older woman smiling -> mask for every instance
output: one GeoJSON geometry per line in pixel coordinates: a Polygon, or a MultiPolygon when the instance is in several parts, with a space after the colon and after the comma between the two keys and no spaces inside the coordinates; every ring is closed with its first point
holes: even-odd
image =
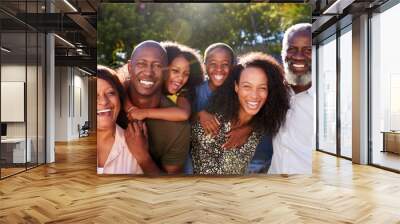
{"type": "Polygon", "coordinates": [[[102,66],[98,66],[97,71],[97,170],[98,174],[142,174],[143,172],[137,160],[132,152],[139,150],[146,150],[147,144],[144,134],[146,131],[141,124],[131,124],[127,125],[125,113],[121,108],[122,103],[124,99],[124,94],[123,89],[115,73],[112,69],[102,66]],[[127,143],[125,136],[126,134],[136,136],[133,138],[126,138],[130,141],[127,143]],[[137,134],[132,134],[135,128],[137,134]],[[122,129],[127,127],[127,130],[122,129]],[[132,147],[129,149],[128,145],[132,147]]]}

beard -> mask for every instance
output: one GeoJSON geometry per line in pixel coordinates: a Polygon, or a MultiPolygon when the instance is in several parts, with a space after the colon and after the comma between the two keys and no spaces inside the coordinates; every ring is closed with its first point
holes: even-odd
{"type": "Polygon", "coordinates": [[[285,78],[288,83],[288,84],[296,86],[304,86],[310,84],[312,80],[312,76],[311,71],[308,71],[307,73],[300,75],[296,75],[289,67],[288,61],[284,63],[285,78]]]}

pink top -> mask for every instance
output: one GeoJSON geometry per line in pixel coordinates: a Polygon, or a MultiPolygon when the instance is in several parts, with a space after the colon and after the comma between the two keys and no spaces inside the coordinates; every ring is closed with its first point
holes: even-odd
{"type": "Polygon", "coordinates": [[[103,167],[97,167],[97,174],[143,174],[142,170],[134,156],[130,152],[125,140],[124,130],[116,124],[115,140],[111,150],[107,159],[103,167]]]}

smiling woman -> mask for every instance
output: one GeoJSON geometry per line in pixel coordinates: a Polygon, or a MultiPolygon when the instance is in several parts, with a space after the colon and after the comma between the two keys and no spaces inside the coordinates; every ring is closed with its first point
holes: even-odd
{"type": "Polygon", "coordinates": [[[256,147],[261,139],[262,133],[266,133],[272,136],[276,134],[284,120],[289,106],[289,97],[287,89],[283,82],[283,70],[276,60],[266,54],[258,53],[249,53],[241,58],[236,66],[234,66],[231,73],[221,87],[217,89],[215,94],[212,98],[208,111],[215,115],[221,122],[218,135],[212,138],[206,134],[199,122],[195,122],[192,128],[192,153],[194,169],[194,174],[220,175],[239,174],[244,174],[248,165],[254,154],[256,147]],[[227,150],[222,147],[225,142],[230,131],[247,125],[253,130],[247,141],[244,145],[227,150]]]}
{"type": "Polygon", "coordinates": [[[103,66],[98,66],[97,73],[97,157],[97,168],[98,174],[139,174],[143,173],[142,170],[132,152],[131,153],[125,140],[125,131],[122,127],[127,128],[125,112],[121,108],[125,95],[122,86],[113,70],[103,66]]]}

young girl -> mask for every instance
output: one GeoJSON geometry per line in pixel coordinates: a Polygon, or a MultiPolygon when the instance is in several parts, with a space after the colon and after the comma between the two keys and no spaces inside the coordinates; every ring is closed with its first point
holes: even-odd
{"type": "Polygon", "coordinates": [[[204,79],[200,55],[193,49],[187,46],[172,42],[162,42],[161,45],[166,49],[168,57],[168,73],[164,83],[164,92],[167,97],[177,105],[177,107],[163,108],[140,109],[136,108],[129,102],[127,102],[125,108],[128,113],[128,118],[131,120],[143,120],[147,118],[154,119],[158,119],[172,121],[184,121],[190,119],[192,103],[196,97],[195,87],[202,83],[204,79]]]}

